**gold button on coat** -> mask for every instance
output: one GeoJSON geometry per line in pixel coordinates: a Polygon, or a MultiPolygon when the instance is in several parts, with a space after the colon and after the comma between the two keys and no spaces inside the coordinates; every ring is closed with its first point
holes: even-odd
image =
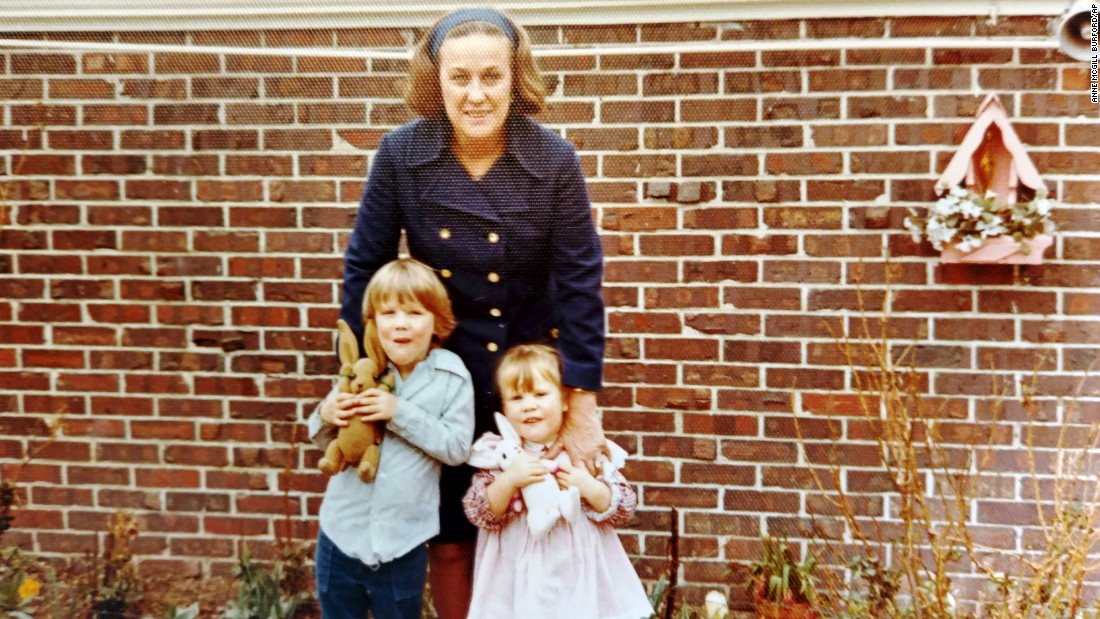
{"type": "Polygon", "coordinates": [[[491,342],[487,344],[487,349],[491,352],[497,352],[499,348],[497,344],[495,342],[491,342]]]}
{"type": "Polygon", "coordinates": [[[444,278],[449,278],[452,276],[452,272],[447,269],[443,269],[440,271],[440,275],[444,278]]]}
{"type": "Polygon", "coordinates": [[[500,275],[494,272],[492,272],[488,274],[488,280],[493,283],[496,283],[500,281],[500,275]]]}
{"type": "Polygon", "coordinates": [[[502,313],[500,309],[496,308],[492,308],[489,313],[490,313],[490,315],[494,317],[498,317],[502,316],[502,313]]]}
{"type": "Polygon", "coordinates": [[[445,240],[450,238],[451,237],[451,233],[449,229],[445,228],[444,228],[440,230],[439,234],[440,238],[441,238],[445,240]]]}
{"type": "Polygon", "coordinates": [[[499,242],[500,238],[498,234],[494,232],[490,232],[487,237],[488,242],[496,244],[495,243],[499,242]]]}

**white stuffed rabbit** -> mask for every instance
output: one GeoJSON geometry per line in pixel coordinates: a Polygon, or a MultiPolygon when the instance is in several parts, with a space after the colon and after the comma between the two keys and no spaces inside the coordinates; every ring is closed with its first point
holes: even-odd
{"type": "MultiPolygon", "coordinates": [[[[533,536],[540,537],[546,534],[557,522],[559,518],[564,518],[569,522],[575,522],[580,513],[580,496],[578,488],[560,489],[553,473],[560,469],[559,461],[564,458],[564,462],[568,463],[568,456],[564,452],[559,455],[557,460],[541,460],[551,474],[539,481],[520,489],[527,509],[527,523],[533,536]]],[[[498,467],[502,470],[506,470],[515,462],[516,458],[522,451],[522,440],[506,418],[500,413],[494,414],[502,440],[487,454],[474,454],[469,463],[480,468],[489,469],[498,467]]]]}

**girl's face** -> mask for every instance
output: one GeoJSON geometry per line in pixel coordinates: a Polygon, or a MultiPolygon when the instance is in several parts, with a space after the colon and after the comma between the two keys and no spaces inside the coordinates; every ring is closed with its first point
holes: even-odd
{"type": "Polygon", "coordinates": [[[549,380],[538,374],[534,379],[531,391],[525,392],[506,390],[502,395],[505,416],[523,439],[537,443],[548,443],[556,437],[562,424],[564,407],[561,387],[555,382],[549,380]]]}
{"type": "Polygon", "coordinates": [[[399,302],[391,297],[380,303],[376,310],[374,317],[381,346],[387,357],[395,366],[403,378],[407,378],[416,364],[425,359],[430,349],[434,327],[435,316],[418,302],[399,302]]]}
{"type": "Polygon", "coordinates": [[[511,67],[512,45],[506,37],[480,33],[445,40],[438,52],[439,77],[444,107],[459,147],[487,141],[504,140],[503,126],[509,111],[512,95],[512,78],[511,67]]]}

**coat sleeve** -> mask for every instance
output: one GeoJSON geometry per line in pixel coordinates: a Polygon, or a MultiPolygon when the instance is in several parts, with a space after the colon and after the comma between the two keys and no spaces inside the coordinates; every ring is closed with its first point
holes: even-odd
{"type": "Polygon", "coordinates": [[[340,317],[347,322],[361,343],[363,332],[362,307],[365,290],[370,279],[379,268],[397,257],[401,230],[401,219],[396,188],[397,170],[397,149],[392,143],[391,136],[387,135],[382,139],[379,149],[375,155],[345,253],[340,317]]]}
{"type": "Polygon", "coordinates": [[[586,185],[576,153],[570,150],[568,162],[557,174],[553,205],[559,210],[553,224],[550,277],[554,306],[560,321],[558,343],[564,366],[563,381],[565,385],[595,391],[601,389],[606,332],[602,293],[603,259],[602,245],[594,224],[586,185]]]}
{"type": "Polygon", "coordinates": [[[440,375],[448,378],[442,382],[439,394],[444,403],[442,415],[438,416],[431,414],[413,402],[399,398],[396,412],[387,425],[387,429],[441,462],[453,466],[464,463],[468,458],[474,430],[474,395],[472,383],[468,374],[461,376],[440,370],[440,375]]]}

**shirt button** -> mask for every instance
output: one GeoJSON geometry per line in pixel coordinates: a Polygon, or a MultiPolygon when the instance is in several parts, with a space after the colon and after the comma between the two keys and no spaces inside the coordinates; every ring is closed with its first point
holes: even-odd
{"type": "Polygon", "coordinates": [[[448,228],[444,228],[440,230],[439,234],[440,238],[444,239],[445,240],[450,238],[451,236],[451,232],[448,228]]]}
{"type": "Polygon", "coordinates": [[[496,308],[492,308],[489,313],[490,313],[490,315],[494,317],[498,317],[502,316],[502,313],[500,309],[496,308]]]}
{"type": "Polygon", "coordinates": [[[496,283],[500,281],[500,276],[496,272],[492,272],[488,274],[488,280],[493,283],[496,283]]]}
{"type": "Polygon", "coordinates": [[[440,271],[440,275],[444,278],[449,278],[452,276],[452,272],[447,269],[443,269],[440,271]]]}
{"type": "Polygon", "coordinates": [[[487,237],[488,242],[494,244],[499,242],[500,238],[498,234],[494,232],[490,232],[487,237]]]}
{"type": "Polygon", "coordinates": [[[499,348],[499,346],[494,342],[489,342],[487,345],[487,349],[491,352],[497,352],[499,348]]]}

